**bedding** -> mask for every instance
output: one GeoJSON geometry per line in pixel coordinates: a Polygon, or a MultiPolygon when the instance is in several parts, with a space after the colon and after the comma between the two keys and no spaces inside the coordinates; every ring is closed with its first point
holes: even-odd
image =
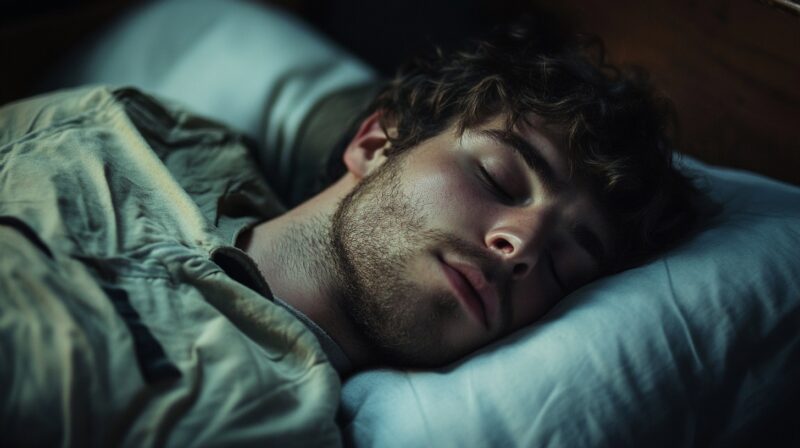
{"type": "MultiPolygon", "coordinates": [[[[339,420],[345,442],[354,446],[721,446],[775,443],[768,428],[781,427],[797,438],[798,419],[794,404],[800,394],[800,231],[800,188],[741,171],[712,167],[685,156],[680,160],[721,207],[720,214],[688,242],[640,267],[587,285],[561,302],[544,319],[458,363],[435,371],[374,370],[358,374],[344,382],[339,420]]],[[[330,95],[376,81],[373,71],[283,13],[244,2],[202,1],[152,3],[132,11],[72,57],[52,77],[49,88],[96,82],[133,85],[177,101],[245,132],[261,144],[261,168],[276,175],[278,190],[286,193],[312,178],[306,170],[318,169],[319,156],[330,149],[331,140],[314,142],[315,148],[298,145],[305,122],[330,95]],[[318,158],[306,165],[295,164],[297,154],[311,154],[318,158]]],[[[358,107],[354,106],[339,117],[341,127],[358,107]]]]}
{"type": "Polygon", "coordinates": [[[774,422],[797,423],[800,369],[800,189],[746,172],[715,168],[684,157],[685,169],[693,171],[723,211],[702,231],[683,245],[640,267],[593,283],[567,297],[541,321],[455,365],[434,372],[378,370],[359,373],[344,385],[342,401],[343,431],[346,443],[356,446],[610,446],[732,446],[778,442],[757,430],[774,422]]]}
{"type": "MultiPolygon", "coordinates": [[[[56,65],[40,87],[41,91],[90,84],[134,86],[144,91],[175,102],[201,115],[210,117],[252,138],[260,149],[258,159],[272,186],[290,205],[302,199],[291,192],[301,190],[301,184],[289,174],[316,170],[317,166],[296,166],[310,160],[296,158],[296,139],[300,137],[304,121],[331,93],[372,85],[378,77],[373,70],[292,16],[276,8],[240,0],[171,0],[144,2],[142,6],[131,9],[56,65]]],[[[336,110],[327,115],[339,115],[336,110]]]]}
{"type": "Polygon", "coordinates": [[[181,110],[167,109],[136,90],[92,87],[39,96],[0,108],[0,366],[0,446],[339,446],[340,436],[335,421],[341,383],[312,332],[274,299],[253,261],[233,244],[244,227],[283,213],[282,206],[266,184],[237,133],[181,110]]]}

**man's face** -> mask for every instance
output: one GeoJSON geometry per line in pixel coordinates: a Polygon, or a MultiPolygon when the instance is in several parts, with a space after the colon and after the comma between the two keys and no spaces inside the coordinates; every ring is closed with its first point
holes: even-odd
{"type": "Polygon", "coordinates": [[[587,191],[576,181],[567,181],[566,162],[560,155],[556,139],[535,126],[524,125],[510,136],[503,132],[504,121],[498,118],[458,136],[453,128],[389,160],[361,182],[342,202],[333,219],[333,238],[344,295],[342,304],[356,327],[372,342],[385,358],[385,362],[402,365],[432,366],[450,362],[539,318],[566,294],[599,276],[602,252],[608,253],[610,237],[607,222],[587,191]]]}

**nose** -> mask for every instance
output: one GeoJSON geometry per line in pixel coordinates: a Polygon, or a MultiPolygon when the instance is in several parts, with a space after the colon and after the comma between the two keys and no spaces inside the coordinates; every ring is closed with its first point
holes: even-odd
{"type": "Polygon", "coordinates": [[[486,235],[486,246],[511,266],[512,279],[518,280],[527,276],[535,267],[555,228],[555,216],[552,210],[543,208],[534,211],[528,210],[521,210],[511,215],[505,216],[496,222],[486,235]]]}

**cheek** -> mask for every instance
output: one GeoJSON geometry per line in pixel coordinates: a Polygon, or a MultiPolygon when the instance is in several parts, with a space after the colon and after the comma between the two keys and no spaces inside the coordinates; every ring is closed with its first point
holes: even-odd
{"type": "Polygon", "coordinates": [[[457,163],[450,163],[443,166],[430,166],[418,169],[409,176],[406,191],[410,197],[417,201],[423,208],[429,212],[431,221],[443,225],[449,222],[449,227],[458,226],[469,223],[475,223],[476,217],[487,214],[486,203],[476,182],[471,179],[465,169],[457,163]]]}

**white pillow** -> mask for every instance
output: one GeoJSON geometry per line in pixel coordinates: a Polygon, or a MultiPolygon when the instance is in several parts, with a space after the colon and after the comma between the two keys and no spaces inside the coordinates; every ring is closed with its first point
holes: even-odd
{"type": "Polygon", "coordinates": [[[228,125],[258,141],[263,168],[272,175],[270,182],[282,190],[286,189],[292,169],[291,158],[299,128],[314,106],[330,93],[376,81],[377,76],[373,70],[291,15],[268,5],[239,0],[175,0],[149,2],[131,9],[57,66],[43,86],[43,90],[91,84],[132,85],[144,91],[181,104],[194,112],[228,125]]]}
{"type": "Polygon", "coordinates": [[[770,433],[756,434],[774,419],[788,419],[782,412],[793,411],[800,386],[800,253],[800,189],[747,173],[709,167],[684,157],[684,165],[697,171],[724,210],[708,227],[691,240],[647,265],[592,283],[568,297],[539,322],[453,366],[433,372],[378,370],[359,373],[344,384],[341,418],[345,441],[355,446],[671,446],[704,446],[767,441],[770,433]]]}

